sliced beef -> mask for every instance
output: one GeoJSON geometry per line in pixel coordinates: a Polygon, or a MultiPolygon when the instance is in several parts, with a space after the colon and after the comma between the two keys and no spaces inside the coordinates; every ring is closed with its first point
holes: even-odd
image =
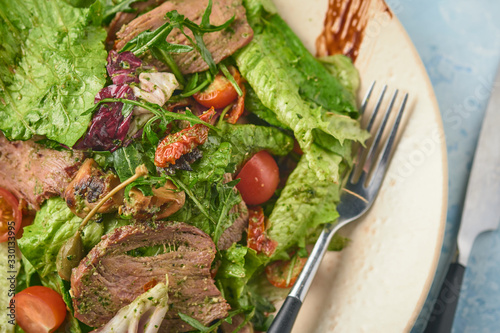
{"type": "MultiPolygon", "coordinates": [[[[241,0],[220,0],[213,3],[212,13],[210,19],[211,24],[220,25],[235,16],[235,20],[229,28],[218,32],[208,33],[204,35],[204,40],[216,63],[231,55],[237,50],[249,43],[253,36],[253,32],[246,19],[246,13],[241,0]]],[[[172,0],[164,3],[158,7],[135,19],[128,24],[123,26],[117,34],[117,40],[115,44],[115,49],[119,50],[140,33],[147,30],[153,31],[165,23],[165,13],[176,10],[180,13],[196,23],[200,23],[202,15],[208,4],[208,0],[172,0]]],[[[186,74],[207,70],[208,66],[196,50],[190,52],[172,55],[179,67],[182,73],[186,74]]],[[[167,40],[172,43],[181,44],[189,44],[188,39],[177,29],[172,31],[167,40]]],[[[185,28],[185,32],[192,37],[190,30],[185,28]]]]}
{"type": "Polygon", "coordinates": [[[132,12],[120,12],[115,15],[110,24],[108,28],[108,32],[106,42],[108,49],[113,48],[114,43],[116,39],[116,33],[121,29],[123,25],[127,24],[144,12],[149,10],[155,8],[167,0],[148,0],[146,1],[139,1],[130,5],[136,11],[132,12]]]}
{"type": "Polygon", "coordinates": [[[6,188],[20,199],[24,199],[32,208],[38,210],[42,202],[48,198],[61,195],[65,190],[78,170],[84,158],[83,152],[67,150],[57,151],[36,143],[35,140],[21,141],[9,141],[0,133],[0,187],[6,188]]]}
{"type": "Polygon", "coordinates": [[[71,281],[71,289],[76,318],[88,325],[95,327],[101,326],[111,319],[119,309],[130,303],[138,296],[159,282],[165,282],[165,275],[168,274],[169,284],[169,310],[162,324],[161,332],[184,332],[193,329],[178,317],[179,312],[186,314],[206,325],[214,320],[226,317],[230,308],[218,289],[210,275],[210,268],[216,252],[215,245],[210,237],[197,228],[182,223],[172,224],[157,223],[150,226],[127,226],[118,228],[110,234],[105,236],[90,252],[73,271],[71,281]],[[152,256],[138,256],[142,248],[163,245],[163,253],[152,256]]]}
{"type": "MultiPolygon", "coordinates": [[[[240,241],[243,233],[247,227],[248,223],[249,215],[247,207],[243,200],[237,205],[233,206],[229,212],[230,215],[236,214],[237,216],[232,225],[223,232],[219,240],[217,245],[220,250],[225,250],[231,247],[233,243],[240,241]]],[[[228,173],[224,175],[224,182],[226,183],[232,181],[232,175],[228,173]]],[[[233,191],[238,191],[235,187],[233,191]]]]}

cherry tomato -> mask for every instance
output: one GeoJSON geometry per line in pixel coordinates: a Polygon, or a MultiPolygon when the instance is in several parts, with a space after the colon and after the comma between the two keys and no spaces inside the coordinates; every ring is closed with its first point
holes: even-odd
{"type": "Polygon", "coordinates": [[[245,203],[249,205],[258,205],[263,203],[270,199],[274,193],[279,183],[279,169],[273,157],[267,151],[261,151],[254,155],[242,168],[237,177],[241,179],[239,183],[236,186],[240,192],[245,203]]]}
{"type": "Polygon", "coordinates": [[[13,299],[15,303],[16,313],[16,320],[19,325],[24,331],[32,333],[42,333],[53,332],[61,325],[65,318],[66,314],[66,306],[61,296],[55,291],[49,288],[41,286],[32,286],[16,294],[13,299]]]}
{"type": "MultiPolygon", "coordinates": [[[[238,94],[236,90],[231,83],[223,74],[219,73],[215,77],[213,82],[204,90],[200,92],[193,95],[194,98],[197,102],[206,107],[223,108],[229,105],[238,98],[238,94]]],[[[233,76],[237,84],[239,85],[241,81],[241,77],[238,71],[233,66],[229,66],[229,71],[233,76]]]]}
{"type": "Polygon", "coordinates": [[[247,236],[247,247],[251,248],[259,253],[263,253],[270,257],[275,250],[277,246],[277,242],[272,240],[267,237],[266,230],[265,218],[263,210],[260,206],[255,206],[253,207],[249,207],[249,220],[247,236]]]}
{"type": "Polygon", "coordinates": [[[7,190],[0,187],[0,242],[6,242],[10,236],[15,236],[19,230],[21,226],[22,218],[22,214],[19,208],[19,202],[14,195],[7,190]]]}
{"type": "Polygon", "coordinates": [[[279,260],[272,263],[265,268],[266,276],[269,282],[276,287],[281,288],[288,288],[292,287],[298,277],[304,266],[308,258],[302,258],[298,256],[294,256],[291,260],[283,261],[279,260]]]}

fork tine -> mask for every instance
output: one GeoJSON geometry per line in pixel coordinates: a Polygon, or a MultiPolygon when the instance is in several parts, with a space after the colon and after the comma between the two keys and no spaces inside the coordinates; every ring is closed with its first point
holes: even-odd
{"type": "Polygon", "coordinates": [[[370,118],[366,128],[366,131],[370,132],[373,126],[375,120],[378,113],[384,97],[387,90],[388,85],[384,85],[384,86],[374,109],[371,115],[370,114],[370,118]]]}
{"type": "Polygon", "coordinates": [[[394,94],[386,111],[381,124],[374,138],[373,142],[367,155],[365,163],[362,169],[367,173],[370,171],[373,160],[379,145],[382,138],[383,133],[388,121],[391,112],[394,106],[395,100],[398,94],[398,90],[396,90],[394,94]]]}
{"type": "Polygon", "coordinates": [[[361,107],[359,111],[360,115],[363,115],[365,111],[369,100],[374,88],[376,81],[373,81],[363,99],[361,107]]]}
{"type": "MultiPolygon", "coordinates": [[[[369,119],[367,127],[364,129],[369,132],[370,132],[378,113],[384,97],[387,90],[387,85],[384,85],[377,101],[374,109],[369,119]]],[[[363,104],[361,108],[364,112],[366,108],[368,101],[370,97],[376,81],[374,81],[368,91],[364,99],[363,104]]],[[[366,147],[361,146],[358,151],[356,159],[357,162],[360,162],[366,149],[366,147]]],[[[352,182],[354,178],[353,178],[355,173],[351,173],[350,181],[352,182]]]]}
{"type": "Polygon", "coordinates": [[[408,94],[405,94],[404,98],[399,110],[395,121],[392,127],[391,131],[387,140],[384,146],[380,157],[372,178],[370,181],[369,187],[377,190],[381,183],[383,179],[387,169],[389,160],[396,137],[399,126],[401,122],[402,116],[407,103],[408,98],[408,94]]]}

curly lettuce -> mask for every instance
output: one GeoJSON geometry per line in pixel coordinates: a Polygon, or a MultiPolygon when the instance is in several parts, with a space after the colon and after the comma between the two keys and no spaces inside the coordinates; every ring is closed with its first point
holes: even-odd
{"type": "Polygon", "coordinates": [[[0,0],[0,33],[3,39],[0,48],[0,128],[9,139],[27,140],[35,135],[44,135],[50,139],[72,147],[86,131],[92,114],[84,114],[94,103],[94,97],[104,85],[106,80],[106,53],[103,42],[106,37],[104,28],[88,24],[89,9],[75,8],[61,0],[41,1],[32,0],[18,1],[0,0]]]}

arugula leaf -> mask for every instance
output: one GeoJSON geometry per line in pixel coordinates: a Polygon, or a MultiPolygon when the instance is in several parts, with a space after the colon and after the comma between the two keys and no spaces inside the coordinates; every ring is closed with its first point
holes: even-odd
{"type": "Polygon", "coordinates": [[[180,30],[201,55],[205,62],[208,64],[210,73],[214,75],[217,74],[218,70],[214,60],[203,39],[203,35],[206,33],[220,31],[230,26],[236,17],[234,16],[224,23],[218,26],[211,25],[209,22],[209,18],[212,10],[212,0],[209,0],[207,7],[202,17],[202,21],[200,25],[198,25],[176,11],[169,12],[166,15],[172,25],[180,30]],[[188,28],[193,33],[196,43],[192,40],[192,38],[184,32],[184,27],[188,28]]]}
{"type": "Polygon", "coordinates": [[[152,153],[154,157],[154,150],[147,150],[147,147],[138,142],[135,142],[125,147],[120,148],[111,154],[114,168],[121,182],[133,176],[137,167],[143,164],[145,164],[151,174],[156,174],[156,169],[150,157],[152,153]]]}
{"type": "Polygon", "coordinates": [[[85,133],[91,116],[82,114],[94,103],[94,97],[104,85],[106,70],[106,53],[102,41],[107,37],[104,28],[86,25],[88,9],[75,8],[60,0],[42,1],[28,0],[20,2],[1,0],[0,5],[0,32],[3,46],[0,51],[0,128],[9,139],[27,140],[34,135],[44,135],[53,140],[71,147],[85,133]]]}
{"type": "Polygon", "coordinates": [[[172,44],[166,41],[167,37],[173,29],[174,27],[171,23],[167,22],[157,29],[153,31],[145,31],[141,33],[127,43],[119,52],[131,51],[137,56],[141,55],[153,47],[156,47],[167,52],[172,52],[179,53],[188,52],[194,49],[190,46],[177,44],[172,44]]]}
{"type": "Polygon", "coordinates": [[[127,99],[119,98],[107,98],[100,101],[96,105],[103,103],[117,102],[121,102],[125,104],[131,104],[129,105],[139,106],[149,111],[158,116],[165,121],[165,125],[168,123],[167,119],[176,120],[184,120],[188,121],[192,124],[202,124],[218,132],[218,129],[212,125],[202,120],[198,117],[192,114],[187,108],[184,114],[180,113],[169,112],[156,104],[147,102],[141,102],[127,99]]]}
{"type": "Polygon", "coordinates": [[[224,75],[230,82],[234,89],[237,91],[238,95],[238,96],[242,96],[243,94],[242,90],[236,82],[233,76],[229,71],[225,64],[222,61],[218,66],[224,75]]]}
{"type": "Polygon", "coordinates": [[[102,12],[102,24],[108,24],[115,15],[120,12],[135,12],[136,10],[130,6],[137,2],[143,2],[147,0],[97,0],[96,2],[100,3],[103,9],[102,12]]]}

